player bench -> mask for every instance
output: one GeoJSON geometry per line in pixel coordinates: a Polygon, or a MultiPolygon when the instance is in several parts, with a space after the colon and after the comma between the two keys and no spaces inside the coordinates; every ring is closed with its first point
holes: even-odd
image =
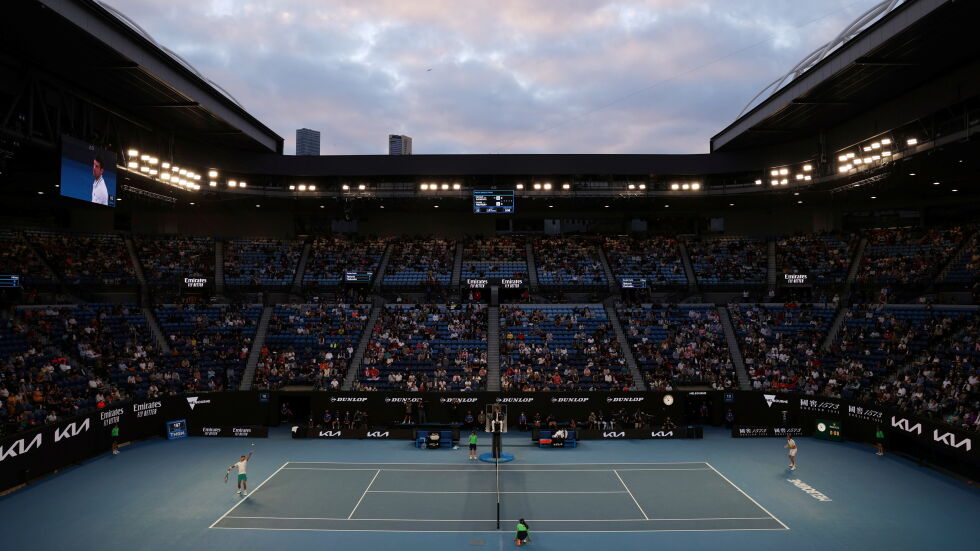
{"type": "Polygon", "coordinates": [[[543,429],[539,431],[538,444],[540,448],[563,448],[561,447],[573,448],[577,447],[577,431],[574,429],[567,430],[568,436],[562,441],[555,441],[552,437],[554,431],[543,429]]]}

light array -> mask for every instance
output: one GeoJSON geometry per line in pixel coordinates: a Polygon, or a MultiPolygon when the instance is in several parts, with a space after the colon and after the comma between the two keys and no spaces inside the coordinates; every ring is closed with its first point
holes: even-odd
{"type": "MultiPolygon", "coordinates": [[[[127,149],[125,169],[173,187],[196,191],[201,189],[202,175],[194,170],[167,162],[161,162],[158,156],[135,149],[127,149]]],[[[211,169],[208,174],[212,188],[217,185],[214,179],[218,176],[217,171],[211,169]]]]}
{"type": "Polygon", "coordinates": [[[701,184],[698,182],[685,183],[672,183],[669,188],[673,191],[683,190],[684,191],[699,191],[701,188],[701,184]]]}
{"type": "MultiPolygon", "coordinates": [[[[772,187],[784,186],[788,185],[790,181],[790,176],[792,173],[794,181],[803,182],[807,182],[812,181],[813,164],[809,163],[805,163],[795,170],[787,166],[775,168],[771,169],[769,173],[770,178],[769,183],[772,187]]],[[[762,185],[763,181],[758,179],[753,183],[756,185],[762,185]]]]}
{"type": "MultiPolygon", "coordinates": [[[[423,191],[447,191],[451,189],[455,191],[461,190],[461,184],[457,182],[451,184],[447,182],[439,183],[431,182],[433,183],[423,183],[419,184],[419,189],[423,191]]],[[[359,189],[363,190],[365,186],[361,185],[359,189]]]]}
{"type": "MultiPolygon", "coordinates": [[[[895,145],[891,138],[882,138],[857,147],[857,150],[838,154],[838,172],[842,174],[872,166],[876,166],[889,161],[894,154],[893,149],[895,145]]],[[[905,141],[907,146],[917,145],[917,138],[909,138],[905,141]]]]}
{"type": "Polygon", "coordinates": [[[313,184],[300,184],[296,185],[294,184],[289,185],[289,190],[294,191],[298,190],[299,191],[316,191],[317,187],[313,184]]]}

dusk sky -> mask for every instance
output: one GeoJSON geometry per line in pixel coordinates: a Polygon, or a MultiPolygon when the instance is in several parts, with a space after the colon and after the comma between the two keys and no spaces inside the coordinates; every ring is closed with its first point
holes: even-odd
{"type": "Polygon", "coordinates": [[[249,112],[286,139],[285,152],[293,154],[295,129],[305,127],[321,131],[321,154],[386,154],[388,133],[412,135],[415,154],[463,153],[706,153],[710,137],[732,122],[748,100],[818,46],[834,38],[846,25],[880,0],[768,0],[524,1],[466,2],[446,0],[362,0],[342,2],[330,0],[108,0],[163,45],[170,48],[235,97],[249,112]]]}

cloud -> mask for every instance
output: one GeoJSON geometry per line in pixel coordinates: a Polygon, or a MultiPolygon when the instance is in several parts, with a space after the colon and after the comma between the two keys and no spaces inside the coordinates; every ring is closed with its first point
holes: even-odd
{"type": "Polygon", "coordinates": [[[279,0],[272,2],[229,0],[114,0],[114,5],[172,50],[235,96],[253,115],[287,139],[286,151],[292,151],[295,128],[320,129],[324,154],[384,154],[388,132],[412,135],[415,153],[690,153],[707,151],[709,137],[729,124],[749,99],[819,45],[830,39],[877,0],[651,0],[536,2],[513,0],[479,3],[438,0],[411,3],[398,0],[343,2],[332,0],[279,0]]]}

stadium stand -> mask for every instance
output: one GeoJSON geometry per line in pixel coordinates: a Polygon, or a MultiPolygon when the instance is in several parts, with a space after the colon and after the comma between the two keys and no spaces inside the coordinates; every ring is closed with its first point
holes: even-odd
{"type": "Polygon", "coordinates": [[[389,239],[368,237],[364,238],[334,236],[317,238],[313,240],[303,277],[303,285],[309,287],[330,287],[340,285],[347,271],[364,271],[376,273],[389,239]]]}
{"type": "Polygon", "coordinates": [[[354,387],[361,390],[466,391],[485,390],[487,370],[487,308],[481,305],[470,304],[463,306],[428,304],[390,304],[385,306],[375,326],[362,362],[361,373],[354,387]]]}
{"type": "Polygon", "coordinates": [[[135,287],[137,283],[135,271],[124,242],[119,235],[110,233],[65,233],[33,229],[25,231],[25,236],[36,243],[54,269],[59,272],[62,281],[67,285],[75,287],[135,287]]]}
{"type": "Polygon", "coordinates": [[[526,241],[523,237],[510,236],[508,237],[482,238],[473,238],[465,240],[461,278],[526,278],[528,274],[526,247],[526,241]]]}
{"type": "Polygon", "coordinates": [[[539,285],[562,287],[598,287],[607,285],[605,274],[593,240],[585,237],[551,237],[536,239],[533,244],[536,268],[539,285]]]}
{"type": "Polygon", "coordinates": [[[215,261],[214,242],[210,237],[185,237],[174,235],[164,236],[135,236],[134,242],[147,284],[151,286],[177,288],[185,277],[206,278],[213,282],[215,261]]]}
{"type": "Polygon", "coordinates": [[[96,409],[131,396],[141,396],[144,387],[126,382],[130,368],[141,359],[154,354],[145,321],[140,311],[131,304],[106,304],[91,303],[82,305],[50,306],[16,309],[13,318],[0,326],[0,396],[6,407],[0,408],[0,422],[8,434],[96,409]]]}
{"type": "Polygon", "coordinates": [[[167,305],[156,308],[155,313],[164,334],[173,353],[165,359],[166,374],[171,378],[169,385],[175,387],[182,384],[185,390],[195,391],[204,390],[236,389],[241,378],[261,310],[259,305],[214,305],[206,306],[184,305],[167,305]]]}
{"type": "Polygon", "coordinates": [[[953,261],[943,279],[944,282],[954,284],[969,286],[976,285],[980,278],[980,238],[974,236],[968,246],[964,248],[963,252],[953,261]]]}
{"type": "Polygon", "coordinates": [[[739,285],[746,286],[762,285],[766,283],[768,272],[768,265],[766,243],[761,239],[741,237],[726,237],[694,241],[688,244],[688,249],[695,274],[700,285],[710,287],[739,285]]]}
{"type": "Polygon", "coordinates": [[[845,314],[845,322],[823,365],[815,393],[829,396],[864,399],[905,408],[937,417],[950,415],[960,408],[978,410],[977,329],[980,320],[976,307],[876,305],[850,308],[845,314]]]}
{"type": "Polygon", "coordinates": [[[22,279],[22,285],[28,288],[53,285],[57,284],[57,278],[40,258],[34,252],[17,231],[9,229],[0,229],[0,273],[7,274],[19,274],[22,279]]]}
{"type": "Polygon", "coordinates": [[[646,278],[648,286],[686,286],[688,283],[680,253],[676,239],[665,237],[634,238],[630,237],[608,237],[602,242],[613,274],[620,278],[625,277],[646,278]]]}
{"type": "Polygon", "coordinates": [[[810,376],[814,371],[819,372],[821,355],[820,346],[836,313],[834,308],[787,303],[782,305],[770,304],[729,306],[732,321],[746,368],[755,390],[770,390],[815,392],[816,378],[810,376]]]}
{"type": "Polygon", "coordinates": [[[455,256],[456,242],[448,239],[430,238],[426,239],[407,239],[396,243],[394,253],[390,259],[383,281],[384,286],[399,288],[426,286],[449,286],[452,275],[455,256]]]}
{"type": "Polygon", "coordinates": [[[718,390],[735,388],[734,368],[717,311],[712,305],[638,305],[628,306],[620,304],[617,308],[617,314],[626,328],[626,334],[635,359],[649,390],[674,390],[678,385],[705,386],[718,390]]]}
{"type": "Polygon", "coordinates": [[[231,241],[225,251],[224,260],[224,273],[225,285],[241,287],[289,287],[293,282],[298,262],[302,252],[302,246],[299,242],[269,239],[238,239],[231,241]]]}
{"type": "Polygon", "coordinates": [[[907,287],[913,291],[932,280],[959,247],[968,233],[962,226],[944,229],[892,228],[871,231],[868,235],[868,243],[856,279],[859,284],[894,286],[898,285],[907,287]]]}
{"type": "Polygon", "coordinates": [[[287,385],[312,385],[321,390],[339,390],[365,326],[370,310],[370,305],[324,304],[304,304],[300,305],[277,305],[273,311],[257,368],[255,384],[258,389],[277,389],[287,385]]]}
{"type": "Polygon", "coordinates": [[[857,239],[852,235],[832,235],[816,234],[814,235],[800,235],[781,238],[776,243],[776,267],[782,274],[807,274],[809,278],[808,283],[819,286],[840,286],[846,281],[857,239]]]}
{"type": "Polygon", "coordinates": [[[635,390],[632,377],[604,309],[601,305],[508,305],[500,307],[501,373],[502,389],[516,391],[559,390],[635,390]]]}

